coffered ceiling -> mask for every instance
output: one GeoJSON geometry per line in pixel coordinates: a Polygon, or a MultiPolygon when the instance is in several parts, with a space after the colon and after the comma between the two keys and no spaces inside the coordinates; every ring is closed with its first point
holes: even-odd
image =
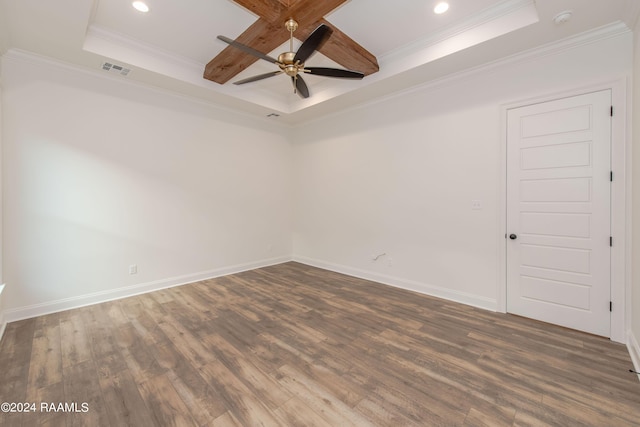
{"type": "MultiPolygon", "coordinates": [[[[352,0],[324,2],[325,8],[310,0],[146,0],[151,10],[144,14],[133,8],[130,0],[0,0],[0,47],[5,54],[35,54],[99,72],[105,61],[131,70],[127,75],[115,77],[158,87],[257,115],[277,114],[283,123],[294,123],[332,112],[520,52],[605,26],[632,26],[640,9],[638,0],[449,0],[449,12],[439,15],[432,12],[437,0],[352,0]],[[289,50],[288,33],[281,18],[289,13],[302,24],[294,36],[304,39],[318,22],[318,16],[308,17],[317,8],[322,20],[337,30],[334,36],[348,42],[343,52],[353,52],[352,64],[329,47],[307,60],[309,66],[346,68],[358,63],[354,46],[359,45],[377,61],[379,71],[367,70],[365,79],[353,81],[304,74],[312,96],[305,100],[294,94],[290,79],[283,75],[239,86],[231,83],[244,78],[277,70],[275,65],[238,51],[231,54],[235,75],[222,84],[203,78],[207,64],[225,50],[234,49],[218,39],[219,34],[235,39],[250,29],[263,25],[257,37],[243,41],[273,57],[289,50]],[[564,11],[572,11],[571,19],[561,24],[554,23],[554,17],[564,11]]],[[[294,51],[302,42],[295,39],[294,51]]]]}

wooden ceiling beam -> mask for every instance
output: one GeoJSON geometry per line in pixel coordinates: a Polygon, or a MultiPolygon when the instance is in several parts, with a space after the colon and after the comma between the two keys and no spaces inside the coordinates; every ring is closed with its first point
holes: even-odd
{"type": "MultiPolygon", "coordinates": [[[[204,73],[204,78],[221,84],[225,83],[258,60],[258,58],[245,53],[232,46],[228,46],[206,65],[204,73]]],[[[263,19],[259,19],[240,35],[236,40],[259,51],[267,54],[285,42],[289,39],[289,35],[284,29],[282,25],[274,25],[263,19]]]]}
{"type": "Polygon", "coordinates": [[[379,71],[379,66],[376,57],[336,27],[324,19],[305,27],[298,30],[303,39],[309,36],[319,25],[324,24],[330,27],[333,31],[332,35],[322,47],[318,51],[333,61],[350,70],[354,70],[369,75],[379,71]]]}
{"type": "MultiPolygon", "coordinates": [[[[327,21],[323,17],[348,0],[233,0],[239,5],[261,17],[239,36],[235,40],[262,52],[268,54],[288,40],[289,34],[284,28],[284,23],[290,18],[295,19],[300,25],[294,36],[300,40],[305,40],[312,31],[322,23],[330,26],[334,32],[325,45],[319,51],[345,68],[362,72],[366,75],[374,73],[379,70],[376,57],[327,21]]],[[[228,46],[222,51],[205,66],[204,78],[223,84],[254,63],[259,59],[230,46],[228,46]]]]}

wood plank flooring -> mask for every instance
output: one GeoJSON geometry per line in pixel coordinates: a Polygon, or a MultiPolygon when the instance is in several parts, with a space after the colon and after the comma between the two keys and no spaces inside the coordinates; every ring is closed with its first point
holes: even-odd
{"type": "Polygon", "coordinates": [[[640,385],[625,347],[594,336],[513,316],[494,313],[290,262],[284,264],[9,324],[0,346],[0,402],[35,402],[38,410],[31,413],[0,413],[0,426],[305,426],[640,426],[640,385]],[[41,411],[40,402],[78,404],[75,411],[41,411]]]}

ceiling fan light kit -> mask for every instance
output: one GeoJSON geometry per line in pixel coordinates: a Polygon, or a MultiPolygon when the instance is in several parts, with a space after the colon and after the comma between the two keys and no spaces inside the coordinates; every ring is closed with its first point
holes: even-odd
{"type": "Polygon", "coordinates": [[[296,52],[293,51],[293,32],[298,28],[298,24],[292,17],[285,22],[285,29],[290,32],[289,43],[289,51],[281,53],[277,59],[227,37],[219,35],[217,38],[244,52],[277,65],[279,70],[251,77],[234,82],[235,85],[240,85],[261,80],[281,74],[285,74],[291,78],[294,90],[302,99],[310,96],[308,87],[302,76],[304,73],[326,77],[352,79],[361,79],[365,76],[362,72],[343,69],[320,67],[306,67],[305,63],[329,38],[333,32],[331,28],[324,24],[319,25],[307,38],[296,52]]]}

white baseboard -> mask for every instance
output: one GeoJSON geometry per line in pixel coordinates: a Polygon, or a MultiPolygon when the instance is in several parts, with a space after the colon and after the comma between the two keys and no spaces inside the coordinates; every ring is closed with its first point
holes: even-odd
{"type": "Polygon", "coordinates": [[[283,256],[254,262],[230,266],[203,272],[176,277],[103,291],[74,297],[7,310],[4,312],[5,322],[12,322],[76,308],[92,305],[173,287],[213,278],[283,263],[293,260],[290,256],[283,256]]]}
{"type": "MultiPolygon", "coordinates": [[[[640,372],[640,347],[638,341],[631,330],[628,333],[627,346],[634,368],[635,372],[640,372]]],[[[640,380],[640,375],[638,375],[638,379],[640,380]]]]}
{"type": "Polygon", "coordinates": [[[381,274],[376,272],[368,271],[301,256],[294,256],[293,261],[359,278],[368,280],[399,288],[405,289],[440,298],[476,307],[492,311],[497,311],[497,300],[453,290],[439,287],[428,284],[381,274]]]}

